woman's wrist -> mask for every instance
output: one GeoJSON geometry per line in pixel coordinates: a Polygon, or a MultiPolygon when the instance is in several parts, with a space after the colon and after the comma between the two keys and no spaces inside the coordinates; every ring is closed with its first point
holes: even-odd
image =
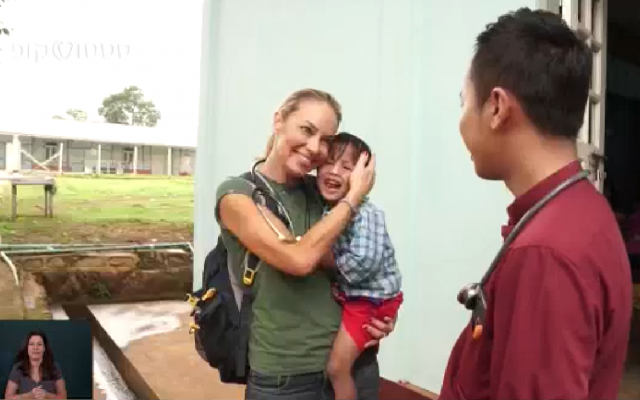
{"type": "Polygon", "coordinates": [[[346,197],[344,197],[337,203],[343,203],[347,205],[350,208],[352,215],[356,214],[357,208],[356,210],[356,205],[353,201],[346,197]]]}
{"type": "Polygon", "coordinates": [[[362,196],[356,193],[350,192],[341,200],[348,202],[349,205],[355,210],[360,204],[362,200],[362,196]]]}

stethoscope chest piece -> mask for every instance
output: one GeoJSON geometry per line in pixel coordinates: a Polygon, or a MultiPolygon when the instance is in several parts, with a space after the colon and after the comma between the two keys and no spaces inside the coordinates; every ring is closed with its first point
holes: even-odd
{"type": "Polygon", "coordinates": [[[462,288],[458,294],[457,300],[461,304],[468,310],[472,311],[471,322],[472,337],[475,341],[482,336],[484,319],[486,311],[486,302],[483,290],[479,283],[471,283],[462,288]]]}
{"type": "Polygon", "coordinates": [[[463,305],[467,309],[471,311],[474,309],[477,302],[478,296],[481,290],[479,283],[472,283],[463,287],[458,294],[457,299],[459,303],[463,305]]]}

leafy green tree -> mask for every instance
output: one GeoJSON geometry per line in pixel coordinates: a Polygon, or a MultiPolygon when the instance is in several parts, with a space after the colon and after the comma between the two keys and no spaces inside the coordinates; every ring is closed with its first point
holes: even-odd
{"type": "MultiPolygon", "coordinates": [[[[4,27],[4,25],[0,20],[0,35],[8,35],[10,34],[10,30],[8,28],[4,27]]],[[[6,0],[0,0],[0,6],[2,6],[5,1],[6,0]]]]}
{"type": "Polygon", "coordinates": [[[87,114],[85,111],[78,109],[70,109],[65,113],[70,116],[76,121],[87,121],[87,114]]]}
{"type": "Polygon", "coordinates": [[[160,112],[155,107],[154,103],[149,100],[145,100],[143,92],[137,86],[129,86],[119,93],[113,94],[107,97],[103,100],[102,105],[98,110],[99,114],[104,117],[107,122],[112,123],[128,125],[147,126],[152,127],[156,126],[161,117],[160,112]]]}

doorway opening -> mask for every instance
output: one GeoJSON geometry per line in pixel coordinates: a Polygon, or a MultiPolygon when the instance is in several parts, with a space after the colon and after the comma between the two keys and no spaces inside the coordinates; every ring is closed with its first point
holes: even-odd
{"type": "Polygon", "coordinates": [[[619,399],[640,398],[640,52],[636,51],[640,38],[640,2],[633,0],[608,1],[606,51],[606,75],[604,147],[605,161],[604,165],[605,175],[603,191],[617,217],[626,242],[632,269],[634,288],[634,310],[626,368],[619,396],[619,399]]]}

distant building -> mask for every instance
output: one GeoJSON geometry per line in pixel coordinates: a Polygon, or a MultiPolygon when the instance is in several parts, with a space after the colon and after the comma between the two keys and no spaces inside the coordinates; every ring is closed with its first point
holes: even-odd
{"type": "Polygon", "coordinates": [[[187,135],[183,132],[166,129],[92,122],[82,122],[57,119],[40,121],[0,121],[0,169],[8,172],[36,170],[48,170],[52,172],[114,174],[120,173],[143,174],[192,175],[194,170],[196,140],[195,135],[187,135]]]}

